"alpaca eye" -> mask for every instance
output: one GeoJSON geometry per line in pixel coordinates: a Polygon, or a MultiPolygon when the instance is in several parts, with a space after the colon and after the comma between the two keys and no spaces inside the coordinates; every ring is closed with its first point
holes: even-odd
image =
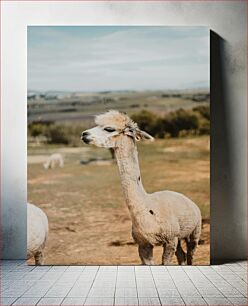
{"type": "Polygon", "coordinates": [[[103,129],[108,132],[112,132],[117,131],[113,128],[111,127],[107,127],[103,129]]]}

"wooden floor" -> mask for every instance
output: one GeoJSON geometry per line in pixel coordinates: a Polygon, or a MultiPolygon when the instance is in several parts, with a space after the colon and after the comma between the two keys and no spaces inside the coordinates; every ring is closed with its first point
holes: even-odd
{"type": "Polygon", "coordinates": [[[1,305],[117,305],[232,305],[247,305],[247,262],[238,262],[224,265],[204,266],[151,266],[42,266],[38,267],[26,265],[25,261],[1,261],[1,305]]]}

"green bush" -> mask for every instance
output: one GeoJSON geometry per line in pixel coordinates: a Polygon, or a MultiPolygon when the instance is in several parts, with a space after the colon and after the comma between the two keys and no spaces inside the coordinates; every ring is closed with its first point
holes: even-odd
{"type": "Polygon", "coordinates": [[[202,135],[209,135],[210,133],[210,121],[205,118],[201,118],[199,121],[199,134],[202,135]]]}
{"type": "Polygon", "coordinates": [[[36,136],[44,135],[45,130],[45,126],[39,123],[35,123],[37,124],[30,124],[28,127],[29,135],[33,137],[38,137],[36,136]]]}
{"type": "Polygon", "coordinates": [[[156,129],[156,123],[158,119],[157,115],[151,112],[146,110],[143,110],[138,113],[137,113],[132,116],[132,120],[133,120],[138,123],[140,129],[144,130],[153,135],[154,133],[154,129],[156,129]]]}
{"type": "Polygon", "coordinates": [[[62,144],[76,146],[80,146],[81,143],[80,136],[83,130],[85,130],[85,129],[82,125],[78,124],[59,124],[51,123],[53,124],[41,123],[30,123],[28,126],[28,134],[33,137],[44,136],[47,138],[47,142],[51,144],[62,144]]]}
{"type": "Polygon", "coordinates": [[[172,137],[178,137],[181,130],[182,131],[196,131],[198,127],[198,118],[196,114],[192,111],[181,109],[177,110],[177,111],[169,113],[164,119],[164,127],[165,131],[169,133],[172,137]]]}
{"type": "Polygon", "coordinates": [[[200,106],[193,108],[194,113],[195,112],[198,112],[201,116],[209,121],[210,121],[210,107],[208,106],[200,106]]]}
{"type": "Polygon", "coordinates": [[[45,135],[48,139],[48,143],[61,144],[69,144],[69,137],[67,132],[64,126],[60,125],[52,125],[46,129],[45,135]]]}
{"type": "Polygon", "coordinates": [[[81,140],[80,138],[82,131],[87,129],[79,124],[68,124],[64,126],[68,140],[68,143],[73,146],[76,147],[81,145],[81,140]]]}
{"type": "Polygon", "coordinates": [[[181,137],[194,134],[210,134],[210,114],[209,107],[205,106],[200,106],[193,109],[188,110],[182,109],[169,113],[163,116],[159,116],[151,112],[144,110],[140,112],[133,115],[132,118],[138,124],[141,129],[146,131],[155,137],[162,138],[169,136],[170,137],[181,137]]]}

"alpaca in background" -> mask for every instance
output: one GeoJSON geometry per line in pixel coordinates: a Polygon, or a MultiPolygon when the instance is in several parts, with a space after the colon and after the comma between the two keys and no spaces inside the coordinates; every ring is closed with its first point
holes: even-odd
{"type": "Polygon", "coordinates": [[[54,168],[57,163],[61,168],[64,166],[64,160],[61,154],[57,153],[53,153],[55,154],[50,155],[46,163],[43,164],[43,165],[45,169],[54,168]]]}

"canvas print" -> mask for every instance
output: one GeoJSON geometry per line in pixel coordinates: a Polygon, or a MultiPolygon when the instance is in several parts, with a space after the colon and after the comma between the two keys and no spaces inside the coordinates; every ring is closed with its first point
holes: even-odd
{"type": "Polygon", "coordinates": [[[29,26],[27,35],[28,57],[28,80],[27,103],[28,129],[28,162],[27,247],[29,264],[81,265],[206,265],[210,263],[210,144],[209,31],[208,27],[134,26],[29,26]]]}

